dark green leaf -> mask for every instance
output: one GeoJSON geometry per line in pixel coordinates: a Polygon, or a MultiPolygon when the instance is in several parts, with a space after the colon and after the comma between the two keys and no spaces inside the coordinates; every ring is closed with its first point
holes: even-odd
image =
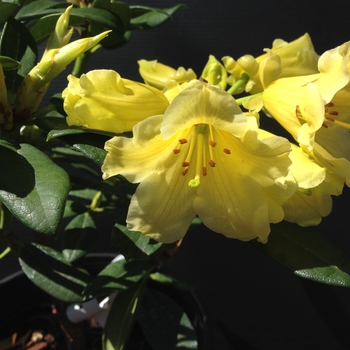
{"type": "Polygon", "coordinates": [[[75,216],[71,222],[66,226],[64,235],[63,244],[63,256],[66,261],[71,262],[75,261],[79,259],[88,253],[93,246],[96,240],[97,236],[97,232],[94,220],[88,212],[75,216]]]}
{"type": "Polygon", "coordinates": [[[28,244],[21,249],[19,261],[24,272],[31,281],[50,295],[61,300],[68,302],[82,302],[81,293],[86,286],[90,279],[89,274],[85,271],[77,268],[66,262],[61,253],[48,247],[35,244],[30,245],[28,244]]]}
{"type": "Polygon", "coordinates": [[[34,147],[27,144],[20,144],[21,148],[16,152],[6,147],[1,147],[1,162],[2,166],[0,176],[0,199],[17,219],[32,229],[38,232],[51,235],[55,235],[64,211],[65,203],[70,187],[69,178],[65,171],[54,163],[43,153],[34,147]]]}
{"type": "Polygon", "coordinates": [[[127,261],[121,257],[122,258],[111,263],[104,268],[93,281],[89,284],[83,294],[88,298],[96,297],[102,295],[108,295],[117,291],[120,291],[128,289],[142,278],[145,274],[146,270],[148,266],[145,261],[127,261]]]}
{"type": "MultiPolygon", "coordinates": [[[[122,30],[122,24],[120,19],[112,13],[103,9],[93,8],[72,8],[70,12],[70,21],[77,24],[84,23],[87,21],[95,22],[101,24],[107,28],[113,30],[118,31],[122,30]]],[[[23,8],[17,15],[17,19],[19,19],[22,21],[26,21],[38,19],[50,15],[55,15],[62,14],[65,10],[68,4],[62,3],[53,2],[42,0],[41,2],[40,0],[23,8]],[[41,8],[40,3],[45,3],[46,5],[41,8]],[[63,7],[65,8],[59,8],[59,6],[63,7]]]]}
{"type": "Polygon", "coordinates": [[[70,4],[60,3],[55,1],[49,0],[37,0],[28,4],[21,9],[17,14],[16,19],[23,21],[43,17],[47,12],[52,13],[59,13],[59,12],[63,13],[65,9],[57,9],[57,7],[62,7],[62,6],[66,7],[70,4]]]}
{"type": "Polygon", "coordinates": [[[146,279],[142,279],[125,291],[119,292],[114,300],[110,310],[108,316],[104,331],[102,342],[102,350],[121,350],[123,349],[130,331],[134,323],[137,309],[145,288],[145,283],[146,279]]]}
{"type": "Polygon", "coordinates": [[[19,64],[21,63],[9,57],[5,56],[0,56],[0,64],[1,64],[3,69],[6,70],[19,69],[21,65],[19,64]]]}
{"type": "Polygon", "coordinates": [[[24,1],[20,0],[11,0],[9,1],[5,0],[1,0],[0,3],[0,28],[2,27],[10,16],[14,17],[20,9],[24,1]]]}
{"type": "Polygon", "coordinates": [[[51,130],[62,125],[65,125],[67,128],[67,125],[65,123],[65,118],[60,117],[46,116],[45,117],[37,118],[35,120],[35,125],[44,130],[49,132],[51,130]]]}
{"type": "Polygon", "coordinates": [[[67,200],[63,217],[66,218],[74,216],[85,213],[87,209],[85,205],[78,203],[75,201],[71,200],[67,200]]]}
{"type": "Polygon", "coordinates": [[[103,135],[109,137],[107,138],[111,138],[116,135],[115,134],[105,131],[104,131],[93,129],[83,128],[85,127],[74,126],[67,128],[67,125],[62,125],[63,129],[59,129],[53,130],[48,134],[47,139],[48,141],[54,138],[57,138],[70,135],[84,134],[88,133],[103,135]]]}
{"type": "Polygon", "coordinates": [[[130,24],[137,28],[142,29],[152,28],[158,26],[170,18],[171,18],[172,14],[176,12],[176,11],[181,8],[185,6],[180,4],[173,7],[164,9],[160,9],[148,7],[138,6],[130,6],[131,13],[131,17],[130,24]]]}
{"type": "Polygon", "coordinates": [[[150,289],[147,289],[144,295],[140,308],[139,320],[142,330],[151,346],[155,350],[197,349],[198,345],[195,332],[192,324],[188,317],[178,304],[166,295],[158,291],[150,289]]]}
{"type": "Polygon", "coordinates": [[[0,40],[0,56],[6,56],[20,62],[20,69],[16,70],[6,71],[6,83],[9,94],[10,103],[12,103],[14,97],[17,92],[19,85],[27,74],[37,63],[37,47],[35,41],[26,27],[20,22],[10,17],[8,21],[5,25],[0,40]]]}
{"type": "Polygon", "coordinates": [[[189,291],[194,289],[192,286],[182,281],[178,280],[171,276],[159,272],[155,272],[150,274],[150,279],[152,279],[152,280],[163,284],[168,285],[179,290],[189,291]]]}
{"type": "MultiPolygon", "coordinates": [[[[55,29],[56,24],[58,19],[62,13],[52,14],[39,18],[34,24],[29,27],[32,35],[38,44],[39,43],[43,42],[55,29]]],[[[85,23],[85,19],[81,17],[74,16],[70,16],[69,25],[72,26],[76,26],[81,25],[85,23]]]]}
{"type": "Polygon", "coordinates": [[[147,259],[154,253],[161,248],[163,244],[150,239],[138,232],[134,231],[130,231],[124,226],[117,224],[115,224],[112,234],[112,243],[120,254],[124,255],[127,260],[136,260],[147,259]]]}
{"type": "Polygon", "coordinates": [[[278,262],[282,265],[291,270],[298,276],[326,284],[341,286],[350,287],[350,259],[337,249],[328,239],[313,228],[304,228],[294,224],[283,222],[275,225],[271,225],[271,231],[268,243],[262,244],[256,241],[251,241],[252,244],[265,254],[278,262]]]}
{"type": "Polygon", "coordinates": [[[86,157],[96,163],[97,165],[102,166],[105,157],[107,152],[103,149],[105,143],[110,137],[103,135],[95,134],[93,130],[88,129],[74,128],[63,130],[54,130],[49,133],[48,140],[58,136],[59,135],[61,140],[68,144],[75,150],[81,153],[86,157]]]}

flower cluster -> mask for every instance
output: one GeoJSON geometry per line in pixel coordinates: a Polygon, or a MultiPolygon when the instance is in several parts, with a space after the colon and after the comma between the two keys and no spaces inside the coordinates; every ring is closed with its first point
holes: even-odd
{"type": "Polygon", "coordinates": [[[107,154],[102,169],[104,180],[120,174],[130,182],[139,184],[131,200],[127,217],[128,230],[140,232],[153,239],[167,243],[181,239],[197,215],[209,229],[229,237],[247,241],[256,237],[262,242],[267,242],[271,224],[286,220],[304,226],[319,224],[322,218],[330,213],[332,205],[331,196],[341,194],[344,183],[350,185],[350,167],[349,42],[318,56],[315,52],[309,34],[305,35],[290,43],[278,39],[260,57],[245,55],[237,60],[225,55],[220,63],[212,54],[198,78],[193,70],[181,67],[176,70],[156,61],[139,60],[140,73],[145,84],[124,79],[112,70],[91,71],[78,79],[70,75],[68,86],[63,93],[67,124],[114,132],[116,134],[132,131],[132,137],[128,134],[115,136],[105,143],[107,154]],[[259,115],[260,110],[274,119],[291,135],[290,140],[265,130],[259,115]],[[243,92],[247,93],[236,98],[232,97],[243,92]]]}

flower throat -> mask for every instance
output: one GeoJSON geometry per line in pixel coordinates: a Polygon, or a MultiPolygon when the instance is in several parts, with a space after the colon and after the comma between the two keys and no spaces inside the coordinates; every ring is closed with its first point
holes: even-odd
{"type": "MultiPolygon", "coordinates": [[[[181,171],[181,175],[185,176],[188,172],[190,165],[195,161],[195,176],[188,182],[188,186],[192,188],[197,188],[201,182],[201,176],[207,176],[207,163],[212,169],[217,165],[214,159],[213,150],[217,145],[217,141],[214,141],[213,133],[213,129],[211,125],[203,123],[200,124],[196,124],[187,130],[185,137],[180,139],[178,146],[173,151],[175,155],[180,153],[182,145],[189,143],[187,138],[191,132],[192,134],[192,138],[189,144],[187,154],[182,164],[183,170],[181,171]]],[[[223,152],[227,154],[231,154],[230,150],[224,147],[223,152]]]]}

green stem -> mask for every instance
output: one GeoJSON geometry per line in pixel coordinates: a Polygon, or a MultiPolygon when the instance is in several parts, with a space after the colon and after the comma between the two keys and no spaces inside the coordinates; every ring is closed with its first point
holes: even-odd
{"type": "Polygon", "coordinates": [[[83,73],[85,70],[86,65],[88,60],[91,53],[90,51],[86,51],[86,52],[80,55],[75,61],[75,63],[72,71],[72,75],[79,78],[83,73]]]}
{"type": "Polygon", "coordinates": [[[232,95],[249,81],[249,75],[245,73],[243,73],[240,78],[235,82],[227,92],[232,95]]]}
{"type": "Polygon", "coordinates": [[[91,54],[98,50],[98,49],[102,47],[101,43],[94,46],[94,47],[80,55],[75,61],[75,63],[72,71],[72,75],[79,78],[84,72],[86,69],[86,65],[91,54]]]}
{"type": "Polygon", "coordinates": [[[264,93],[262,92],[260,93],[259,93],[252,95],[247,96],[237,99],[236,98],[236,102],[238,105],[242,105],[245,102],[255,97],[260,96],[264,93]]]}

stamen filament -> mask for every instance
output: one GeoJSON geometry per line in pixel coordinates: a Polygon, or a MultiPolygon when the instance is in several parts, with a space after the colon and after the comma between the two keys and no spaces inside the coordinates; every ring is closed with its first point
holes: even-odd
{"type": "Polygon", "coordinates": [[[325,117],[325,120],[334,124],[345,128],[350,130],[350,124],[336,120],[333,118],[329,117],[325,117]]]}

